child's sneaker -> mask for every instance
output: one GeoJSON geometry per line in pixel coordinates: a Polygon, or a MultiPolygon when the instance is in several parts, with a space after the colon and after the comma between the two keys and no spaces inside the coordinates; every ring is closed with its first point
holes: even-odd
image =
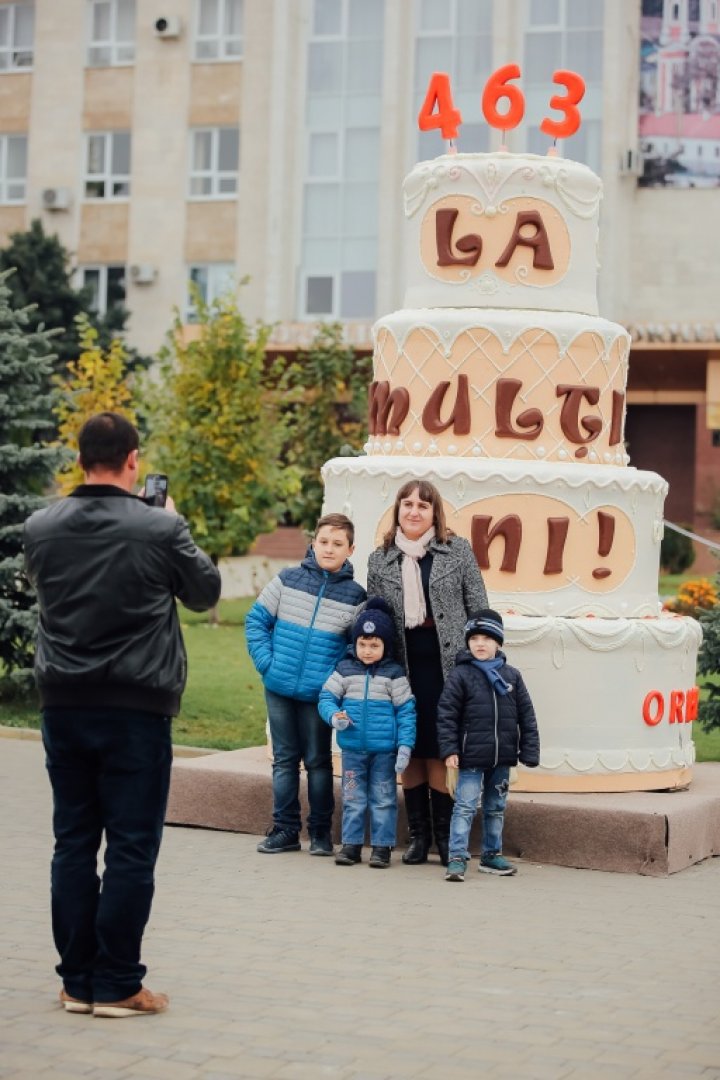
{"type": "Polygon", "coordinates": [[[380,847],[376,846],[372,848],[371,856],[369,860],[369,866],[373,868],[385,868],[389,867],[391,858],[391,847],[380,847]]]}
{"type": "Polygon", "coordinates": [[[279,826],[274,826],[263,841],[257,845],[256,850],[261,853],[276,853],[292,851],[298,851],[302,848],[299,839],[299,833],[279,826]]]}
{"type": "Polygon", "coordinates": [[[316,856],[332,856],[334,852],[331,835],[329,831],[325,832],[320,832],[311,834],[310,841],[309,854],[316,856]]]}
{"type": "Polygon", "coordinates": [[[492,853],[485,853],[481,855],[480,862],[478,868],[480,872],[492,874],[499,876],[510,876],[517,873],[517,868],[509,862],[498,852],[492,853]]]}
{"type": "Polygon", "coordinates": [[[445,876],[445,881],[464,882],[466,867],[466,859],[458,857],[451,857],[448,864],[445,876]]]}
{"type": "Polygon", "coordinates": [[[353,845],[343,844],[341,848],[335,855],[335,863],[338,865],[352,865],[362,862],[362,845],[353,845]]]}

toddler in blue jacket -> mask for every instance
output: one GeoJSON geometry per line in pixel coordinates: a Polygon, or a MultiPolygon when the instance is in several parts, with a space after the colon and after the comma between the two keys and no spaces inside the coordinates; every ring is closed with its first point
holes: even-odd
{"type": "Polygon", "coordinates": [[[353,568],[348,558],[353,552],[354,528],[349,518],[341,514],[329,514],[319,519],[310,551],[299,566],[283,569],[263,590],[246,617],[246,640],[251,657],[264,683],[273,754],[273,826],[256,850],[262,853],[276,853],[300,850],[301,815],[299,797],[299,774],[301,760],[307,771],[310,847],[310,855],[333,856],[331,828],[334,805],[330,731],[319,717],[317,703],[321,688],[337,662],[347,651],[350,629],[367,596],[364,589],[353,580],[353,568]]]}
{"type": "Polygon", "coordinates": [[[342,790],[343,796],[342,847],[334,859],[338,865],[350,865],[361,862],[366,820],[369,816],[372,850],[369,866],[387,869],[396,840],[397,812],[397,777],[408,765],[416,734],[415,700],[403,668],[392,659],[394,625],[391,610],[381,597],[372,597],[355,621],[352,632],[354,655],[339,662],[321,692],[318,707],[322,718],[338,732],[338,743],[342,752],[342,790]]]}

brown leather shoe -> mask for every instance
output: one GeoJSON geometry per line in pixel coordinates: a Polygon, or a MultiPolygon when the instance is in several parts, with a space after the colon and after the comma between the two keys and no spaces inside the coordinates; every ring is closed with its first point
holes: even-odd
{"type": "Polygon", "coordinates": [[[62,988],[59,994],[59,999],[62,1006],[66,1011],[76,1013],[89,1014],[93,1012],[93,1003],[77,999],[71,996],[62,988]]]}
{"type": "Polygon", "coordinates": [[[145,988],[141,988],[138,993],[126,999],[114,1002],[96,1002],[93,1008],[94,1017],[119,1018],[134,1016],[159,1014],[169,1007],[169,997],[163,993],[156,994],[145,988]]]}

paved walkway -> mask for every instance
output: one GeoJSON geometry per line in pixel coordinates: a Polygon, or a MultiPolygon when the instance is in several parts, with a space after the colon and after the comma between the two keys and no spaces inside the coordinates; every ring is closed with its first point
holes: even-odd
{"type": "Polygon", "coordinates": [[[397,860],[389,871],[336,867],[332,861],[301,854],[258,856],[254,837],[168,827],[159,863],[156,901],[146,940],[149,987],[171,993],[171,1011],[159,1017],[116,1021],[66,1014],[59,1009],[48,910],[51,802],[39,743],[0,738],[0,1076],[60,1080],[278,1078],[368,1078],[549,1078],[720,1078],[720,858],[662,879],[523,864],[515,879],[493,879],[472,872],[463,885],[445,883],[438,864],[407,868],[397,860]]]}

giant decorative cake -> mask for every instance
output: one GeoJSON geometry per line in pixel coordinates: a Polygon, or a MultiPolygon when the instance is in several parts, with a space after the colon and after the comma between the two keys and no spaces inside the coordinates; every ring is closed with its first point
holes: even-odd
{"type": "Polygon", "coordinates": [[[346,512],[356,524],[355,567],[363,580],[368,556],[388,526],[397,489],[408,479],[426,477],[441,490],[450,527],[471,542],[485,579],[491,605],[505,615],[507,656],[523,673],[536,706],[541,736],[541,766],[520,772],[517,788],[538,791],[610,791],[664,789],[688,785],[694,756],[691,722],[698,711],[694,669],[702,633],[696,621],[660,612],[657,585],[666,483],[659,475],[629,467],[623,440],[629,336],[621,326],[598,317],[596,290],[600,180],[589,168],[561,157],[499,153],[447,155],[415,166],[404,182],[407,287],[404,309],[377,321],[365,456],[330,460],[323,468],[327,509],[346,512]]]}

